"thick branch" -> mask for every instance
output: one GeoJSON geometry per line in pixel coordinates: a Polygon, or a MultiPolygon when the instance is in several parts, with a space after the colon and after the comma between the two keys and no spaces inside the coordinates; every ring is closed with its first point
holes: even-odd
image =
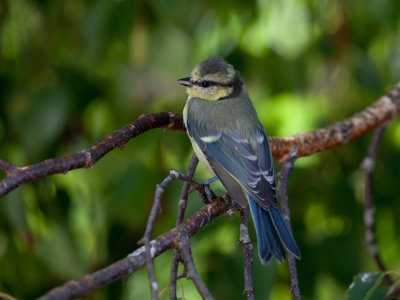
{"type": "Polygon", "coordinates": [[[371,105],[360,112],[347,119],[336,123],[328,127],[309,132],[299,133],[291,137],[283,138],[270,138],[271,150],[276,160],[281,163],[287,161],[290,157],[289,153],[292,145],[296,148],[297,156],[299,157],[312,155],[311,154],[339,146],[357,138],[372,130],[393,117],[400,112],[400,82],[397,85],[371,105]]]}
{"type": "MultiPolygon", "coordinates": [[[[53,289],[38,299],[45,300],[55,299],[59,300],[66,299],[72,299],[81,297],[110,283],[119,279],[125,279],[136,270],[146,264],[146,258],[145,247],[143,246],[130,254],[125,258],[105,268],[87,275],[77,280],[72,280],[59,287],[53,289]]],[[[232,202],[227,200],[224,196],[217,201],[206,205],[178,226],[150,242],[152,258],[156,257],[168,250],[172,248],[179,248],[179,238],[183,235],[189,238],[216,218],[222,215],[232,207],[232,202]]]]}
{"type": "Polygon", "coordinates": [[[168,112],[163,112],[147,115],[142,115],[135,121],[126,125],[120,129],[106,136],[86,150],[83,150],[75,154],[53,159],[49,159],[39,163],[19,168],[14,167],[10,164],[0,159],[0,169],[5,170],[8,176],[0,182],[0,197],[4,196],[22,184],[50,175],[57,174],[66,174],[68,171],[81,168],[90,168],[101,158],[110,151],[118,147],[123,148],[126,143],[133,138],[151,129],[158,128],[165,128],[166,130],[185,131],[181,116],[168,112]]]}

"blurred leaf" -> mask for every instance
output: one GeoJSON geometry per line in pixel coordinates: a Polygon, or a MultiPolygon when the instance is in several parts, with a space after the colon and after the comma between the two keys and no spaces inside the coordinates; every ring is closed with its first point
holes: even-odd
{"type": "Polygon", "coordinates": [[[32,42],[32,36],[38,34],[41,24],[40,12],[38,10],[31,1],[15,0],[8,0],[7,4],[9,8],[9,14],[3,24],[3,27],[0,33],[0,44],[2,52],[5,58],[12,59],[17,59],[20,55],[27,43],[32,42]]]}
{"type": "Polygon", "coordinates": [[[362,273],[354,277],[352,284],[351,284],[347,290],[348,300],[378,300],[382,299],[383,300],[386,294],[383,289],[378,289],[382,282],[385,273],[362,273]]]}
{"type": "Polygon", "coordinates": [[[293,58],[300,54],[309,43],[311,39],[311,28],[310,17],[306,8],[305,2],[296,0],[287,0],[283,1],[274,0],[270,1],[258,1],[259,7],[259,15],[257,19],[246,31],[241,45],[246,51],[255,56],[262,56],[266,51],[267,47],[275,51],[281,55],[289,58],[293,58]]]}
{"type": "Polygon", "coordinates": [[[14,129],[22,138],[24,145],[27,154],[30,157],[34,159],[38,156],[43,158],[44,150],[48,145],[50,143],[54,142],[62,134],[65,124],[68,120],[69,104],[67,92],[62,88],[52,88],[39,93],[34,101],[26,99],[27,102],[21,110],[15,106],[14,107],[17,113],[14,117],[14,129]]]}

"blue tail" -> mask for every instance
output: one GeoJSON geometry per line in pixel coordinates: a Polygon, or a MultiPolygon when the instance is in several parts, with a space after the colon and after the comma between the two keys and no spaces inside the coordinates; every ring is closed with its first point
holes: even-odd
{"type": "Polygon", "coordinates": [[[292,235],[287,227],[279,210],[279,209],[271,206],[269,211],[262,209],[251,196],[247,194],[249,201],[250,208],[256,232],[258,244],[258,253],[263,264],[267,264],[271,259],[273,255],[279,263],[285,261],[285,254],[283,246],[292,254],[297,258],[300,258],[300,252],[292,235]]]}

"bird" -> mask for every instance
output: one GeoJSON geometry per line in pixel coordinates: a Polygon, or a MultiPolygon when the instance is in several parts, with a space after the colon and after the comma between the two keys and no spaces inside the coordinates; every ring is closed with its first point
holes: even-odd
{"type": "Polygon", "coordinates": [[[176,81],[186,87],[188,98],[183,111],[184,123],[195,153],[200,161],[212,175],[216,176],[231,196],[240,206],[245,207],[249,206],[255,228],[257,238],[258,252],[262,264],[268,264],[273,257],[280,263],[285,261],[286,257],[284,249],[300,260],[300,251],[290,231],[284,221],[277,203],[273,161],[267,136],[248,94],[239,72],[220,56],[214,56],[199,63],[193,70],[190,76],[176,81]]]}

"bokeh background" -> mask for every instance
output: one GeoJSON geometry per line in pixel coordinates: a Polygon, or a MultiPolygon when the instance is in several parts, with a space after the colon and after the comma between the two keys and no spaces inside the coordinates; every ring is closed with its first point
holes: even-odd
{"type": "MultiPolygon", "coordinates": [[[[19,166],[74,153],[88,147],[105,135],[136,119],[140,114],[167,111],[181,113],[186,99],[184,88],[175,83],[176,79],[187,76],[198,62],[213,55],[222,55],[240,71],[267,133],[273,136],[287,136],[325,126],[347,117],[369,105],[400,80],[400,2],[396,0],[351,1],[323,0],[217,1],[127,0],[70,1],[66,0],[1,0],[0,5],[0,157],[19,166]]],[[[184,172],[193,152],[185,134],[157,129],[146,133],[128,143],[123,150],[116,149],[100,160],[93,168],[72,171],[65,175],[56,175],[24,185],[0,200],[0,291],[22,299],[33,298],[62,283],[103,267],[123,257],[138,247],[136,243],[142,236],[156,186],[173,169],[184,172]]],[[[344,146],[298,160],[289,181],[289,193],[294,234],[303,254],[297,266],[303,299],[346,299],[345,292],[355,274],[377,270],[364,245],[363,208],[364,172],[359,168],[371,138],[369,134],[344,146]]],[[[239,230],[238,218],[221,217],[192,239],[194,258],[201,275],[216,299],[243,299],[243,267],[242,248],[236,244],[239,230]]],[[[385,264],[392,270],[400,270],[400,222],[398,216],[400,212],[400,124],[396,121],[389,126],[380,147],[375,174],[376,219],[378,244],[385,264]]],[[[256,257],[253,264],[256,299],[291,299],[287,264],[262,266],[256,257]]],[[[124,282],[118,281],[90,295],[87,299],[150,299],[147,271],[143,268],[124,282]]],[[[163,210],[157,219],[154,236],[173,228],[181,182],[175,182],[169,187],[163,200],[163,210]]],[[[168,285],[171,256],[169,252],[155,260],[156,273],[161,289],[168,285]]],[[[184,292],[185,299],[200,299],[191,281],[181,279],[183,290],[178,284],[178,297],[184,292]]],[[[191,195],[188,215],[202,206],[197,195],[191,195]]],[[[195,175],[199,181],[209,177],[200,167],[195,175]]],[[[216,184],[215,189],[222,194],[224,190],[216,184]]],[[[168,299],[168,291],[161,298],[168,299]]]]}

